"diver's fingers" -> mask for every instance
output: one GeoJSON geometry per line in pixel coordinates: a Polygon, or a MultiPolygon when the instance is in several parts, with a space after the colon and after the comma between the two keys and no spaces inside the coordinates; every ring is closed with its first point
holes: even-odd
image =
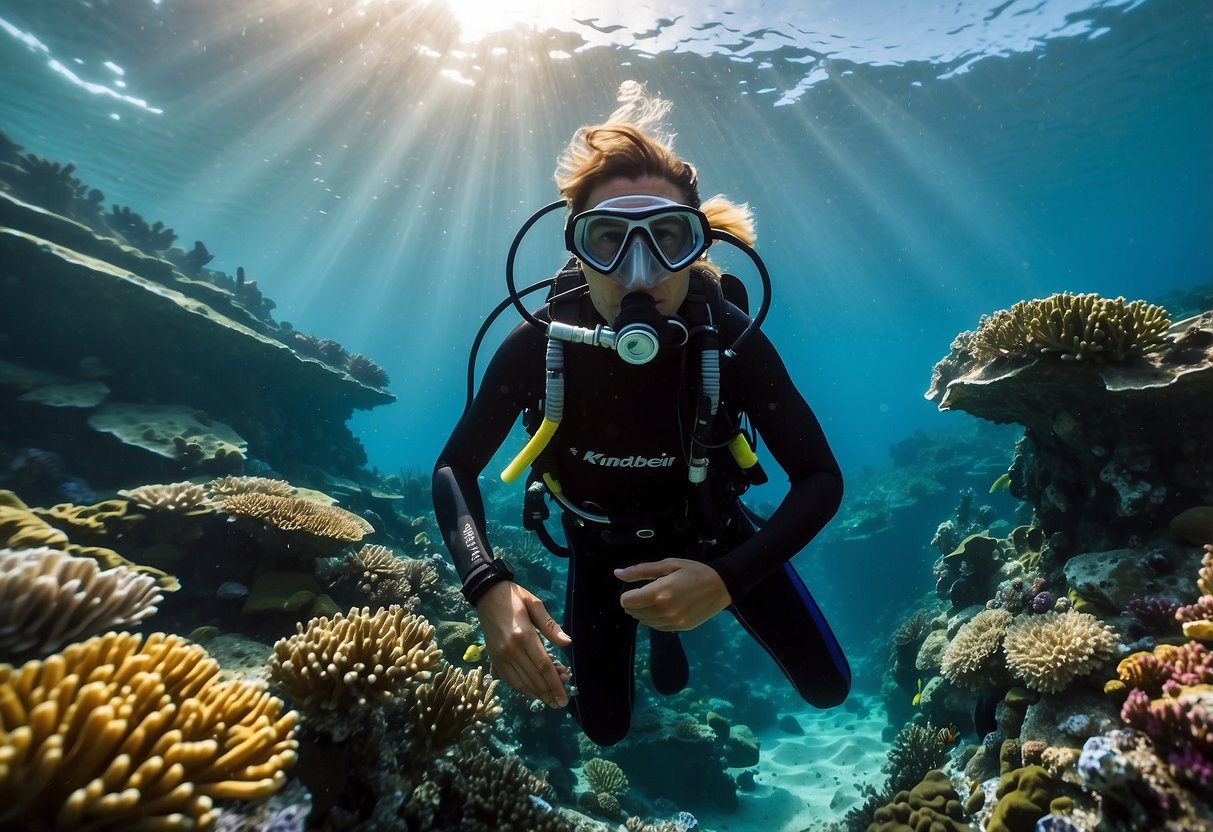
{"type": "Polygon", "coordinates": [[[525,680],[526,692],[533,697],[541,699],[552,708],[564,707],[567,703],[567,695],[555,663],[535,637],[533,644],[515,661],[514,666],[525,680]]]}
{"type": "Polygon", "coordinates": [[[561,647],[569,647],[573,641],[548,612],[544,604],[536,597],[532,595],[525,602],[527,610],[532,622],[549,641],[561,647]]]}

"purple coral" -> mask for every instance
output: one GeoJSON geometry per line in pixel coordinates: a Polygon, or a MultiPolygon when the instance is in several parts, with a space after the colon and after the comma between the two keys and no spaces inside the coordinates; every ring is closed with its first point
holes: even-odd
{"type": "Polygon", "coordinates": [[[1123,613],[1138,624],[1147,632],[1153,634],[1162,634],[1175,629],[1175,615],[1180,605],[1175,599],[1152,597],[1133,597],[1127,604],[1123,613]]]}
{"type": "Polygon", "coordinates": [[[1173,699],[1151,700],[1144,691],[1133,689],[1129,693],[1121,712],[1122,719],[1130,726],[1145,733],[1160,751],[1165,753],[1176,777],[1197,785],[1207,786],[1213,766],[1213,718],[1198,697],[1183,696],[1173,699]]]}
{"type": "Polygon", "coordinates": [[[1044,613],[1051,610],[1055,600],[1051,592],[1046,590],[1037,593],[1032,599],[1031,606],[1034,613],[1044,613]]]}

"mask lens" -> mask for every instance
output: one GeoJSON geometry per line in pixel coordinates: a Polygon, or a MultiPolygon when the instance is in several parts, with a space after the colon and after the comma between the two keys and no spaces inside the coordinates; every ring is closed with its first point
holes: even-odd
{"type": "Polygon", "coordinates": [[[571,250],[598,271],[608,273],[614,271],[622,261],[625,249],[629,248],[633,239],[638,237],[669,270],[675,271],[687,266],[706,249],[705,224],[699,212],[680,206],[664,210],[647,207],[643,211],[615,209],[608,213],[599,208],[575,218],[570,231],[571,250]]]}

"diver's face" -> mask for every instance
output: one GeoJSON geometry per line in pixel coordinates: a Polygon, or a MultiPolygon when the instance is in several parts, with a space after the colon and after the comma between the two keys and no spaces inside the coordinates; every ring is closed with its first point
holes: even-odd
{"type": "MultiPolygon", "coordinates": [[[[688,197],[670,181],[659,177],[645,176],[637,179],[621,177],[604,181],[591,190],[585,204],[588,209],[614,197],[634,195],[652,195],[685,204],[688,197]]],[[[593,304],[598,312],[609,325],[619,315],[621,300],[629,291],[615,280],[594,270],[582,261],[581,268],[586,279],[593,304]]],[[[640,290],[653,297],[661,316],[673,315],[681,305],[688,293],[690,267],[675,272],[652,288],[640,290]]]]}

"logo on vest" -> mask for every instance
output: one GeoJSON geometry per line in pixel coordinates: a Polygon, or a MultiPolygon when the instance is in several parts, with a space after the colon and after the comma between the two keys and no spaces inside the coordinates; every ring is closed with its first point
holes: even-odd
{"type": "MultiPolygon", "coordinates": [[[[653,457],[647,457],[640,455],[635,455],[620,457],[607,455],[603,453],[587,450],[580,456],[580,461],[601,467],[612,468],[666,468],[673,467],[675,463],[675,457],[665,455],[653,457]]],[[[574,455],[580,453],[575,449],[571,449],[574,455]]]]}

